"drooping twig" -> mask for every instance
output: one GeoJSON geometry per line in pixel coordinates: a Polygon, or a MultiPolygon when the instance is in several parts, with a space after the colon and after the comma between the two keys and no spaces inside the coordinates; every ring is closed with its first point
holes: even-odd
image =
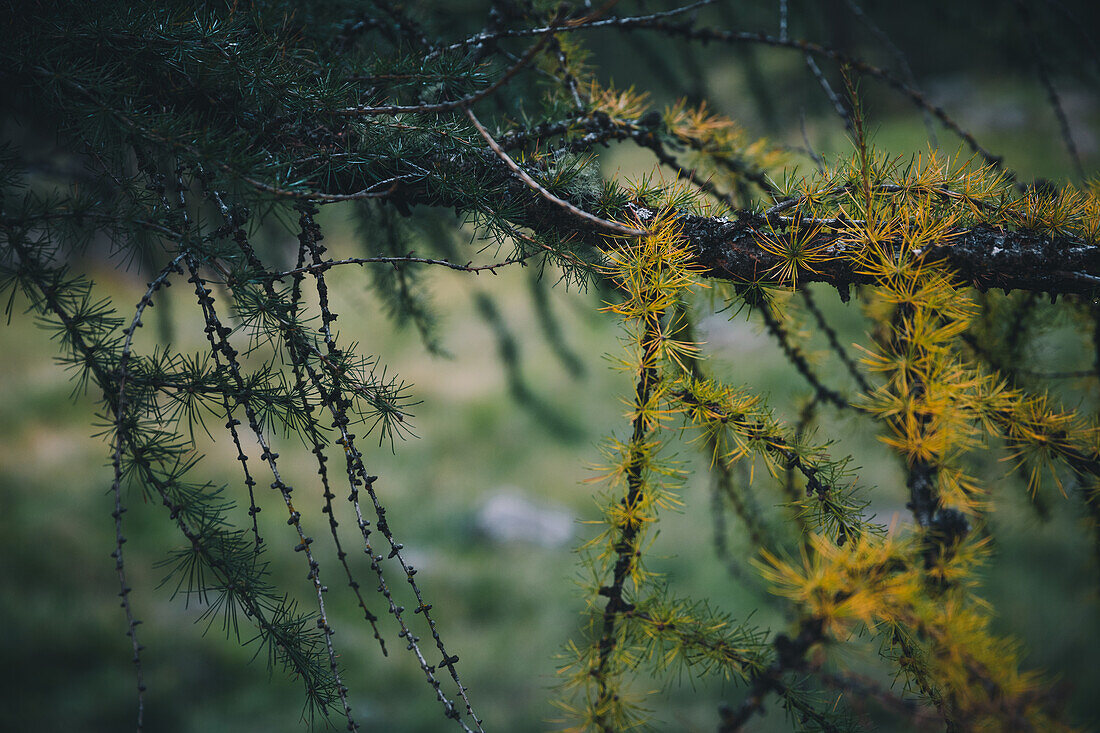
{"type": "Polygon", "coordinates": [[[839,409],[846,409],[850,407],[848,400],[834,390],[824,385],[818,376],[814,373],[801,349],[795,344],[789,332],[772,310],[771,305],[766,302],[760,302],[758,309],[769,333],[775,338],[787,359],[805,379],[814,390],[816,397],[822,401],[831,404],[839,409]]]}
{"type": "MultiPolygon", "coordinates": [[[[272,449],[263,431],[255,411],[244,396],[247,392],[236,351],[227,340],[231,330],[222,325],[214,307],[214,300],[199,273],[197,265],[189,256],[188,266],[198,299],[208,326],[206,332],[216,364],[220,364],[222,358],[241,395],[238,399],[243,406],[248,423],[262,451],[260,458],[268,465],[273,477],[272,488],[278,491],[288,511],[287,523],[295,528],[299,541],[294,550],[304,553],[309,569],[307,576],[314,588],[319,613],[317,624],[323,634],[332,677],[348,723],[348,730],[358,730],[359,726],[353,717],[347,694],[348,690],[342,681],[337,660],[338,656],[331,638],[334,633],[327,614],[324,597],[327,588],[320,581],[320,569],[311,547],[314,539],[306,535],[301,524],[301,514],[295,507],[292,496],[293,488],[283,480],[276,461],[279,456],[272,449]]],[[[226,420],[234,420],[231,412],[226,420]]]]}
{"type": "Polygon", "coordinates": [[[1027,38],[1037,76],[1047,95],[1048,99],[1059,125],[1061,136],[1066,147],[1078,178],[1083,179],[1085,175],[1080,157],[1065,110],[1050,75],[1050,69],[1040,47],[1031,12],[1024,0],[1019,0],[1015,3],[1021,22],[1021,31],[1027,38]]]}
{"type": "Polygon", "coordinates": [[[127,541],[122,532],[122,515],[126,511],[121,500],[122,458],[124,450],[127,411],[126,392],[133,339],[136,329],[142,325],[142,317],[157,291],[169,284],[169,276],[183,272],[180,264],[186,255],[185,251],[172,260],[151,282],[138,304],[131,322],[124,332],[125,336],[116,374],[118,386],[115,411],[114,446],[112,457],[113,480],[111,485],[114,507],[112,514],[115,531],[115,548],[111,555],[115,560],[115,567],[120,587],[119,595],[127,623],[127,635],[131,640],[138,695],[138,706],[136,726],[138,733],[142,731],[144,723],[144,696],[146,689],[140,652],[144,647],[138,642],[137,627],[141,622],[135,616],[129,596],[131,589],[127,582],[124,566],[122,545],[127,541]]]}
{"type": "MultiPolygon", "coordinates": [[[[913,88],[919,90],[918,84],[907,57],[896,45],[882,28],[876,24],[855,0],[845,0],[847,7],[882,44],[894,57],[907,83],[913,88]]],[[[922,114],[932,147],[939,147],[935,131],[929,111],[925,109],[922,114]]]]}
{"type": "MultiPolygon", "coordinates": [[[[378,626],[378,618],[367,606],[360,590],[360,584],[355,578],[347,561],[347,556],[339,536],[338,525],[332,501],[335,497],[330,486],[328,467],[328,457],[325,453],[322,439],[316,430],[308,430],[308,438],[312,452],[317,462],[324,503],[321,512],[327,514],[331,534],[338,559],[344,569],[348,584],[353,593],[366,621],[370,624],[375,638],[379,643],[383,656],[388,656],[388,652],[378,626]]],[[[311,425],[315,424],[314,407],[307,395],[308,389],[305,376],[299,363],[293,361],[292,366],[296,388],[300,394],[306,423],[311,425]]],[[[301,283],[304,277],[303,265],[307,247],[300,241],[297,268],[294,276],[291,296],[292,302],[292,316],[296,315],[301,293],[301,283]]],[[[299,240],[306,239],[306,224],[301,222],[302,230],[299,240]]]]}
{"type": "Polygon", "coordinates": [[[853,131],[853,127],[851,115],[838,96],[814,59],[808,52],[804,56],[805,63],[824,92],[832,105],[835,111],[844,123],[845,128],[850,135],[853,131]]]}
{"type": "MultiPolygon", "coordinates": [[[[348,499],[353,506],[367,555],[379,581],[378,588],[400,628],[399,637],[406,640],[406,648],[413,653],[428,683],[436,693],[436,699],[444,706],[444,715],[468,733],[472,733],[455,704],[446,696],[435,673],[437,666],[448,669],[477,731],[483,733],[480,720],[476,715],[455,667],[459,657],[447,652],[420,587],[414,577],[417,571],[407,560],[386,519],[386,511],[373,485],[378,477],[368,475],[360,452],[348,428],[351,422],[347,412],[352,403],[345,393],[344,382],[350,382],[349,374],[335,362],[343,353],[336,345],[330,326],[337,319],[329,304],[323,270],[312,273],[316,281],[322,314],[321,332],[328,356],[302,338],[296,327],[284,321],[279,324],[293,363],[302,369],[315,390],[321,395],[323,404],[340,436],[336,442],[344,448],[350,491],[348,499]],[[396,559],[418,602],[414,612],[423,616],[443,657],[438,665],[429,664],[404,616],[405,608],[397,603],[384,577],[381,565],[386,556],[375,553],[370,537],[370,522],[365,518],[360,499],[360,487],[364,487],[373,505],[377,521],[376,526],[390,548],[388,559],[396,559]],[[310,358],[317,358],[327,371],[332,386],[326,387],[326,381],[310,362],[310,358]]],[[[243,230],[238,227],[233,233],[234,242],[251,265],[258,270],[265,269],[243,230]]],[[[312,239],[307,246],[314,264],[321,262],[322,249],[312,239]]],[[[264,279],[261,284],[269,298],[277,298],[271,279],[264,279]]],[[[221,197],[219,192],[210,192],[217,200],[221,197]]],[[[348,385],[349,390],[362,389],[354,385],[348,385]]]]}
{"type": "Polygon", "coordinates": [[[800,292],[809,312],[813,315],[818,326],[825,335],[831,348],[840,359],[850,374],[857,383],[864,394],[869,394],[874,390],[846,351],[840,343],[835,329],[828,322],[813,296],[810,288],[801,288],[800,292]]]}

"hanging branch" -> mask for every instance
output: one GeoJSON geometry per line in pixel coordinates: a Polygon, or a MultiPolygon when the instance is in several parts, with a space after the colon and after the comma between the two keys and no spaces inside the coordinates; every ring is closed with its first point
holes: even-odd
{"type": "MultiPolygon", "coordinates": [[[[414,612],[422,614],[443,657],[439,665],[448,669],[477,731],[483,733],[480,719],[476,716],[455,668],[458,657],[446,651],[422,592],[414,577],[417,571],[401,553],[403,545],[397,543],[386,519],[386,512],[373,486],[378,477],[368,475],[360,452],[355,448],[354,437],[346,428],[352,423],[346,412],[353,402],[345,394],[341,382],[348,379],[347,369],[342,366],[343,352],[337,348],[329,325],[337,319],[329,307],[323,271],[313,271],[323,313],[321,331],[328,355],[324,355],[301,334],[294,325],[283,320],[275,321],[294,364],[302,369],[317,392],[340,434],[337,442],[345,451],[352,503],[371,565],[379,580],[379,591],[386,598],[390,612],[400,625],[399,637],[407,640],[406,648],[413,653],[444,710],[446,717],[455,721],[464,731],[471,732],[455,705],[443,692],[435,673],[436,665],[429,665],[403,615],[404,607],[397,604],[384,578],[380,564],[384,557],[375,554],[369,538],[371,531],[360,504],[359,487],[365,488],[372,502],[377,520],[377,527],[391,548],[387,559],[396,558],[418,602],[414,612]],[[325,379],[310,363],[313,358],[319,359],[331,381],[331,387],[326,387],[325,379]]],[[[233,230],[233,240],[252,267],[259,271],[265,269],[240,226],[233,230]]],[[[323,250],[317,244],[316,237],[319,233],[312,225],[312,214],[308,214],[306,245],[315,266],[320,263],[323,250]]],[[[376,391],[372,398],[368,389],[351,383],[351,390],[372,399],[375,405],[383,403],[376,391]]],[[[264,279],[261,284],[268,298],[278,300],[271,279],[264,279]]],[[[391,407],[383,407],[382,416],[404,421],[402,413],[391,407]]],[[[210,195],[221,204],[221,192],[211,191],[210,195]]]]}
{"type": "MultiPolygon", "coordinates": [[[[200,587],[187,589],[204,597],[208,587],[193,563],[201,562],[215,577],[216,583],[256,623],[274,661],[276,656],[304,682],[312,709],[326,710],[331,702],[330,690],[315,665],[314,642],[303,618],[295,615],[291,606],[267,596],[270,590],[253,563],[241,566],[242,551],[253,557],[254,548],[243,549],[236,534],[221,528],[224,508],[181,481],[193,464],[179,455],[178,444],[163,441],[168,435],[138,423],[124,431],[128,473],[135,474],[139,483],[159,496],[191,548],[179,554],[179,568],[190,569],[189,583],[197,581],[200,587]],[[137,428],[147,429],[147,434],[137,435],[137,428]],[[202,523],[197,530],[193,522],[202,523]]],[[[9,245],[28,267],[24,287],[40,294],[34,299],[38,308],[57,319],[62,326],[73,359],[89,370],[106,397],[116,393],[111,363],[112,349],[104,339],[110,311],[74,312],[68,304],[87,306],[86,282],[67,278],[63,269],[53,270],[35,258],[35,254],[17,237],[8,238],[9,245]]],[[[117,417],[113,400],[107,399],[107,408],[117,417]]]]}
{"type": "MultiPolygon", "coordinates": [[[[855,0],[845,0],[848,9],[879,41],[890,53],[894,58],[907,84],[914,89],[921,91],[905,53],[901,51],[880,26],[876,24],[855,0]]],[[[930,113],[926,110],[922,110],[922,114],[932,147],[938,147],[938,142],[930,113]]]]}
{"type": "MultiPolygon", "coordinates": [[[[297,362],[292,364],[295,387],[301,399],[311,452],[315,457],[323,491],[324,504],[321,511],[328,516],[329,527],[337,557],[345,572],[349,585],[366,620],[370,625],[375,639],[379,643],[383,656],[389,655],[379,629],[377,616],[369,610],[360,591],[360,585],[353,575],[338,533],[338,524],[332,502],[335,497],[331,489],[324,446],[321,436],[315,428],[314,407],[310,400],[305,375],[297,362]]],[[[310,236],[306,236],[306,224],[312,224],[312,219],[306,220],[304,213],[299,223],[300,227],[298,261],[293,275],[291,319],[297,315],[301,292],[301,285],[305,270],[303,264],[310,236]]]]}
{"type": "Polygon", "coordinates": [[[830,325],[815,300],[809,288],[800,288],[799,291],[808,310],[814,317],[818,326],[825,335],[831,348],[841,361],[849,373],[858,385],[861,392],[868,395],[873,389],[869,382],[853,361],[845,348],[839,343],[839,339],[835,329],[830,325]]]}
{"type": "Polygon", "coordinates": [[[804,60],[817,82],[824,92],[834,110],[844,123],[845,129],[850,136],[854,131],[851,116],[841,100],[810,53],[804,53],[804,60]]]}
{"type": "MultiPolygon", "coordinates": [[[[317,625],[323,633],[332,676],[350,730],[358,730],[359,726],[353,717],[347,697],[347,689],[342,683],[337,662],[337,654],[331,639],[334,633],[326,613],[324,594],[328,589],[321,584],[319,577],[320,568],[311,548],[314,539],[306,535],[301,524],[301,513],[296,510],[292,497],[293,488],[284,482],[276,463],[278,455],[271,448],[265,436],[255,412],[246,400],[241,400],[247,421],[262,451],[260,457],[268,465],[274,479],[271,487],[280,493],[288,512],[288,523],[295,528],[299,541],[294,551],[304,553],[309,569],[307,577],[313,585],[316,596],[319,615],[317,625]]],[[[241,395],[247,394],[247,389],[237,357],[238,352],[229,344],[228,337],[232,330],[222,325],[214,307],[214,303],[193,259],[188,257],[188,266],[193,284],[208,327],[206,331],[215,363],[219,366],[223,357],[226,367],[241,395]]],[[[234,416],[230,413],[225,417],[232,422],[234,416]]]]}
{"type": "Polygon", "coordinates": [[[186,257],[186,251],[172,260],[150,283],[135,309],[135,314],[125,331],[123,346],[114,378],[118,385],[115,404],[114,447],[112,458],[113,479],[111,487],[114,503],[113,517],[115,532],[115,548],[111,555],[115,560],[115,566],[120,588],[119,596],[127,621],[127,635],[131,641],[138,694],[136,727],[138,732],[142,731],[144,723],[144,694],[146,690],[140,654],[143,647],[138,641],[136,628],[141,622],[135,617],[129,597],[131,589],[127,582],[124,567],[122,545],[127,541],[122,532],[122,516],[125,511],[121,498],[121,485],[123,478],[122,460],[127,424],[126,386],[130,374],[128,370],[134,333],[142,324],[142,316],[147,307],[152,305],[154,296],[161,288],[169,285],[171,274],[182,274],[181,261],[186,257]]]}

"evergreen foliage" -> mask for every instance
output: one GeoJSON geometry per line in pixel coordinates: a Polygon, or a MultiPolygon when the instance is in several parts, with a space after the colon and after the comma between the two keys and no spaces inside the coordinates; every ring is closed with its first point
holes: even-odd
{"type": "MultiPolygon", "coordinates": [[[[1034,499],[1071,501],[1100,540],[1100,430],[1085,405],[1074,411],[1046,392],[1051,378],[1023,360],[1043,293],[1079,322],[1089,349],[1100,332],[1100,183],[1024,182],[918,88],[906,63],[898,75],[844,51],[789,36],[785,1],[779,35],[724,29],[710,0],[634,16],[606,3],[495,2],[482,31],[457,39],[433,24],[430,9],[383,2],[70,3],[10,2],[1,53],[8,121],[45,128],[65,170],[52,171],[30,135],[11,135],[0,156],[0,284],[14,319],[18,293],[52,334],[77,391],[98,397],[96,424],[107,442],[119,593],[137,676],[137,728],[145,714],[141,608],[131,600],[124,559],[126,505],[142,500],[161,505],[180,545],[163,563],[169,590],[202,608],[201,616],[302,685],[308,718],[358,730],[326,599],[347,584],[382,654],[412,654],[445,725],[481,732],[476,691],[463,686],[458,650],[436,623],[448,610],[433,605],[386,514],[387,478],[371,475],[370,449],[411,435],[414,393],[369,346],[341,340],[328,272],[352,265],[371,268],[367,281],[397,325],[412,324],[430,352],[444,352],[423,270],[438,266],[471,274],[528,265],[542,277],[531,286],[545,334],[572,372],[582,371],[546,304],[544,282],[607,289],[606,315],[619,321],[624,349],[614,365],[634,379],[621,434],[604,443],[599,521],[578,554],[587,599],[578,636],[565,644],[558,700],[568,729],[616,732],[655,722],[633,677],[729,679],[736,703],[714,713],[719,731],[738,731],[775,699],[800,731],[860,729],[849,700],[867,691],[839,649],[875,647],[903,684],[878,694],[903,715],[930,709],[949,730],[1072,729],[1047,695],[1050,679],[1023,666],[1020,644],[995,632],[993,609],[981,601],[979,568],[991,551],[987,520],[1001,498],[977,466],[990,454],[1012,463],[1034,499]],[[790,173],[791,150],[757,139],[695,93],[661,108],[645,92],[605,85],[588,62],[588,32],[628,34],[644,29],[676,42],[778,47],[800,54],[842,113],[853,143],[850,156],[827,162],[809,150],[813,173],[790,173]],[[712,468],[719,516],[731,510],[756,551],[752,563],[793,619],[787,633],[776,633],[719,609],[707,598],[686,598],[648,562],[661,514],[679,507],[684,445],[701,451],[712,468]],[[713,376],[695,326],[716,304],[760,319],[813,393],[799,424],[786,425],[760,393],[713,376]],[[911,519],[888,527],[868,509],[875,490],[858,480],[852,461],[809,429],[823,409],[865,418],[905,467],[911,519]],[[961,140],[961,153],[884,154],[866,132],[859,80],[881,81],[961,140]],[[202,353],[138,349],[135,335],[167,287],[186,288],[208,344],[202,353]],[[148,288],[132,312],[106,300],[77,263],[105,241],[117,263],[136,262],[151,272],[148,288]],[[618,140],[649,150],[670,177],[604,181],[597,151],[618,140]],[[809,284],[861,303],[868,333],[855,358],[840,341],[809,284]],[[352,207],[366,249],[357,256],[329,255],[317,217],[321,206],[352,207]],[[194,438],[200,431],[231,442],[241,467],[237,482],[209,483],[194,438]],[[305,607],[271,579],[269,552],[300,554],[311,603],[305,607]],[[834,360],[820,369],[800,332],[799,317],[827,339],[834,360]],[[298,247],[289,257],[264,245],[264,226],[293,231],[298,247]],[[316,464],[316,484],[293,487],[283,476],[289,460],[316,464]],[[261,536],[257,513],[285,512],[286,534],[261,536]],[[466,254],[471,235],[499,257],[477,265],[466,254]],[[314,541],[331,542],[340,567],[320,566],[314,541]],[[765,521],[760,505],[782,504],[783,526],[765,521]],[[346,533],[338,516],[353,516],[357,532],[346,533]],[[351,559],[361,549],[369,577],[351,559]]],[[[478,304],[496,334],[514,396],[569,435],[570,419],[534,398],[517,366],[516,340],[490,297],[478,304]]],[[[1071,154],[1077,153],[1040,47],[1032,45],[1071,154]]]]}

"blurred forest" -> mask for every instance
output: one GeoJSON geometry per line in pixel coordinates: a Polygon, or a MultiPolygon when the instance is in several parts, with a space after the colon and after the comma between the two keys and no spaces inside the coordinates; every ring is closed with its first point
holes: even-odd
{"type": "MultiPolygon", "coordinates": [[[[363,344],[406,382],[416,403],[410,436],[371,447],[371,464],[385,477],[389,515],[436,610],[488,731],[559,730],[561,712],[552,705],[562,647],[581,624],[575,548],[589,538],[597,510],[590,483],[601,437],[625,430],[623,399],[633,391],[632,375],[610,367],[619,327],[600,307],[612,296],[600,281],[585,287],[560,282],[554,269],[508,267],[478,274],[435,269],[421,275],[422,306],[433,324],[427,335],[416,320],[393,318],[360,269],[334,269],[329,277],[343,341],[363,344]]],[[[115,731],[133,727],[133,674],[113,564],[109,448],[91,417],[96,396],[74,388],[69,370],[53,362],[58,344],[23,312],[28,304],[16,294],[0,337],[0,532],[6,539],[5,581],[0,586],[0,616],[9,632],[0,654],[6,674],[0,693],[0,728],[31,731],[115,731]]],[[[892,70],[948,113],[1024,179],[1080,183],[1100,169],[1100,61],[1096,46],[1097,8],[1090,0],[951,1],[811,0],[718,1],[699,9],[698,24],[813,41],[892,70]]],[[[1021,639],[1026,667],[1049,670],[1072,722],[1100,725],[1099,556],[1076,500],[1049,489],[1031,501],[1023,479],[992,457],[982,469],[1000,503],[989,521],[994,550],[980,593],[995,611],[995,630],[1021,639]]],[[[165,558],[181,541],[158,505],[133,494],[127,519],[127,567],[144,646],[147,730],[168,733],[303,729],[300,684],[266,668],[255,644],[228,642],[221,621],[163,582],[165,558]]],[[[653,108],[702,99],[778,150],[771,177],[851,154],[853,141],[817,75],[841,98],[844,84],[834,65],[812,66],[800,52],[757,44],[688,44],[654,33],[591,30],[578,34],[595,75],[607,86],[648,91],[653,108]]],[[[677,456],[693,472],[681,490],[682,508],[665,514],[650,553],[653,568],[674,579],[678,590],[771,630],[791,622],[748,561],[753,545],[714,491],[705,458],[687,449],[677,456]]],[[[365,730],[435,731],[444,724],[413,659],[396,651],[382,658],[351,594],[329,594],[353,707],[365,730]]],[[[717,375],[767,395],[778,416],[794,424],[813,393],[756,314],[717,305],[697,326],[717,375]]],[[[1053,381],[1054,396],[1085,415],[1100,409],[1090,325],[1040,298],[1029,317],[1025,357],[1029,370],[1083,374],[1053,381]]],[[[859,482],[876,488],[870,510],[882,521],[907,514],[904,467],[867,427],[846,413],[820,407],[814,435],[836,454],[859,456],[859,482]]],[[[859,86],[864,123],[877,149],[907,156],[931,148],[970,157],[960,140],[888,86],[865,79],[859,86]]],[[[662,730],[713,731],[717,706],[742,700],[744,687],[682,675],[666,684],[643,678],[662,730]]],[[[507,17],[509,2],[412,0],[392,5],[433,38],[457,41],[483,29],[491,10],[507,17]]],[[[207,348],[185,286],[163,293],[139,337],[143,349],[164,342],[185,353],[207,348]]],[[[136,304],[155,269],[136,258],[122,265],[95,241],[78,262],[118,305],[136,304]]],[[[55,148],[49,120],[35,120],[2,96],[3,138],[35,152],[41,175],[73,166],[72,152],[55,148]]],[[[865,340],[867,325],[856,303],[844,304],[828,286],[808,287],[845,346],[865,340]]],[[[333,256],[355,256],[370,236],[340,204],[324,207],[319,217],[333,256]]],[[[656,169],[652,154],[630,143],[611,142],[598,156],[604,178],[635,179],[656,169]]],[[[196,425],[193,436],[214,483],[237,481],[238,464],[232,444],[196,425]]],[[[477,256],[472,230],[445,213],[424,212],[423,238],[447,236],[468,260],[477,256]]],[[[911,707],[909,728],[894,728],[898,712],[867,697],[856,713],[881,730],[937,730],[937,721],[911,707]]],[[[287,546],[267,555],[279,584],[310,599],[299,558],[287,546]]],[[[254,237],[265,255],[292,267],[295,233],[272,222],[254,237]]],[[[894,682],[873,657],[845,660],[878,690],[894,682]]],[[[772,704],[748,729],[773,732],[792,729],[781,707],[772,704]]],[[[670,9],[668,0],[622,0],[613,13],[626,16],[670,9]]],[[[800,324],[812,361],[829,349],[825,335],[809,320],[800,324]]],[[[291,484],[311,486],[317,467],[304,461],[282,466],[291,484]]],[[[260,530],[279,537],[286,519],[273,511],[259,515],[260,530]]],[[[759,494],[765,523],[783,522],[771,495],[759,494]]],[[[318,542],[316,555],[334,569],[334,550],[318,542]]],[[[837,370],[830,381],[852,387],[837,370]]]]}

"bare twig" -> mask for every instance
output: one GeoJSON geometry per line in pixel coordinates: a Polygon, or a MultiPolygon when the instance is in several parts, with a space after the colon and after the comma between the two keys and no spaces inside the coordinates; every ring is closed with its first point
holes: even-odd
{"type": "Polygon", "coordinates": [[[1050,70],[1040,47],[1029,9],[1023,0],[1017,0],[1016,5],[1021,20],[1022,32],[1027,38],[1037,76],[1046,93],[1052,109],[1058,122],[1060,133],[1079,179],[1083,179],[1085,175],[1079,154],[1065,110],[1050,75],[1050,70]]]}
{"type": "Polygon", "coordinates": [[[122,546],[126,541],[122,533],[122,516],[125,511],[121,498],[121,486],[123,479],[122,459],[126,434],[126,389],[129,373],[127,368],[131,355],[133,338],[137,328],[142,325],[141,318],[146,308],[151,305],[154,294],[167,283],[171,274],[181,272],[180,264],[187,254],[186,250],[172,260],[149,285],[137,306],[135,314],[125,332],[125,338],[116,373],[118,383],[114,430],[114,448],[112,458],[113,479],[111,485],[114,507],[112,514],[115,528],[115,550],[110,554],[114,559],[120,587],[119,597],[127,620],[127,635],[131,641],[138,694],[138,708],[136,726],[138,733],[142,732],[144,721],[144,694],[146,690],[140,653],[143,647],[138,640],[136,628],[141,622],[135,618],[129,596],[131,589],[127,582],[124,566],[122,546]]]}
{"type": "Polygon", "coordinates": [[[484,265],[460,264],[444,259],[433,259],[417,257],[411,254],[403,257],[382,257],[348,258],[340,260],[330,260],[302,266],[272,275],[273,279],[279,279],[300,274],[322,272],[343,265],[355,264],[359,265],[370,264],[390,264],[396,268],[403,264],[424,264],[441,266],[458,271],[477,273],[484,271],[489,271],[496,275],[496,269],[521,262],[529,258],[533,254],[526,254],[509,258],[499,262],[484,265]]]}
{"type": "MultiPolygon", "coordinates": [[[[906,56],[893,42],[883,29],[876,24],[854,0],[844,0],[853,15],[857,17],[894,57],[908,84],[915,89],[919,89],[917,81],[906,56]]],[[[930,141],[934,148],[939,146],[929,110],[921,110],[929,136],[930,141]]]]}
{"type": "Polygon", "coordinates": [[[441,53],[455,51],[470,46],[506,38],[530,37],[561,31],[587,29],[657,21],[692,11],[712,4],[716,0],[701,0],[688,5],[673,9],[641,16],[611,18],[597,21],[592,13],[587,19],[581,19],[567,23],[558,29],[550,26],[536,28],[509,30],[490,33],[482,33],[446,47],[428,56],[426,60],[430,60],[441,53]]]}
{"type": "MultiPolygon", "coordinates": [[[[405,113],[436,113],[464,109],[488,96],[503,86],[534,59],[552,37],[550,33],[541,37],[523,56],[504,72],[498,80],[484,89],[458,100],[434,104],[408,105],[360,106],[342,109],[335,112],[338,116],[349,116],[353,117],[405,113]]],[[[551,23],[551,28],[557,28],[560,23],[551,23]]]]}
{"type": "Polygon", "coordinates": [[[546,200],[579,218],[595,226],[620,235],[631,237],[639,237],[645,235],[647,231],[626,226],[603,219],[581,209],[549,192],[516,164],[491,136],[471,110],[467,108],[465,113],[480,134],[492,150],[516,176],[546,200]]]}
{"type": "Polygon", "coordinates": [[[853,130],[851,117],[847,109],[831,86],[829,82],[816,62],[810,54],[806,53],[804,56],[805,63],[825,93],[837,114],[843,121],[847,131],[851,134],[853,130]]]}

